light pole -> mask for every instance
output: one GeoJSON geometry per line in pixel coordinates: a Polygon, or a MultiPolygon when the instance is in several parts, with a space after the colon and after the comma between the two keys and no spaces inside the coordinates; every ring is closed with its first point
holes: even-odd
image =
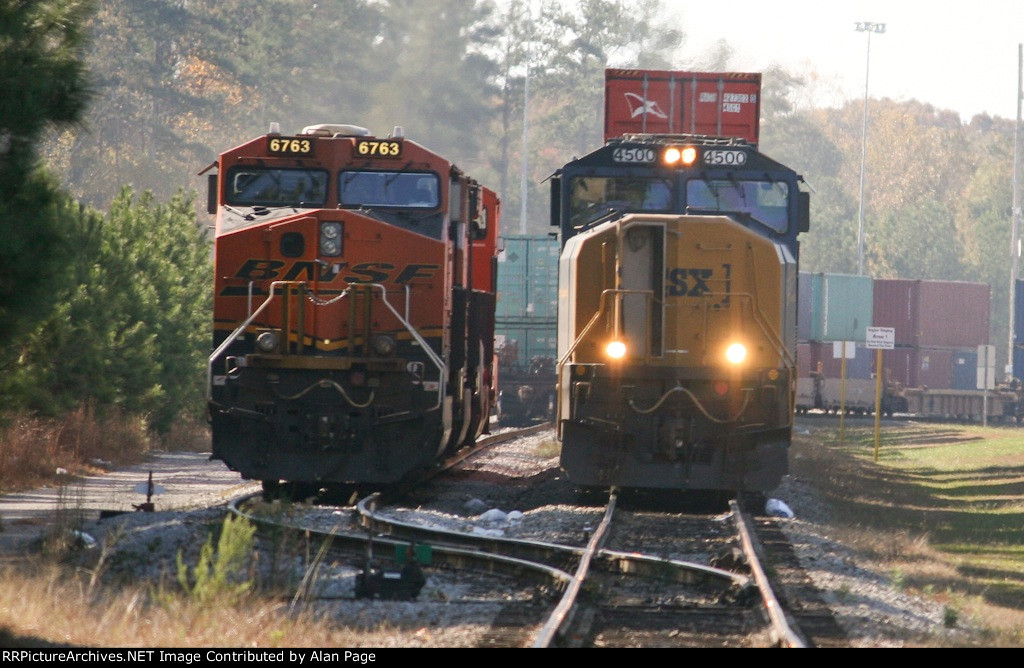
{"type": "Polygon", "coordinates": [[[1022,165],[1022,135],[1021,131],[1022,119],[1022,103],[1024,103],[1024,44],[1018,44],[1017,116],[1014,137],[1014,156],[1011,247],[1011,274],[1009,290],[1009,331],[1008,360],[1005,374],[1008,380],[1013,377],[1015,344],[1024,343],[1016,341],[1015,313],[1016,301],[1016,288],[1019,270],[1018,266],[1020,254],[1020,234],[1022,211],[1020,182],[1022,165]]]}
{"type": "Polygon", "coordinates": [[[858,275],[864,275],[864,244],[863,240],[864,220],[864,193],[866,150],[867,117],[868,105],[868,89],[870,65],[870,41],[872,32],[881,34],[885,32],[886,24],[869,22],[856,22],[856,31],[867,33],[867,62],[866,66],[862,134],[862,155],[860,175],[858,227],[858,275]]]}

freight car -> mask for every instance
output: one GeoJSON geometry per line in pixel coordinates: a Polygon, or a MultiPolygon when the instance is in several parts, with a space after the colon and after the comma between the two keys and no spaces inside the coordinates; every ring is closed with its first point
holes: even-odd
{"type": "Polygon", "coordinates": [[[498,363],[498,423],[503,426],[520,426],[554,420],[555,389],[558,243],[557,239],[549,235],[504,235],[499,240],[498,271],[498,292],[496,309],[495,340],[498,363]]]}
{"type": "Polygon", "coordinates": [[[1021,413],[1020,383],[1004,377],[986,393],[978,388],[978,349],[989,341],[989,309],[990,289],[987,284],[958,281],[907,279],[874,279],[864,276],[801,273],[799,277],[798,336],[798,411],[820,410],[835,413],[845,408],[848,413],[861,414],[874,412],[878,354],[863,344],[866,326],[892,328],[894,347],[882,351],[880,410],[886,415],[901,414],[931,419],[1015,421],[1021,413]],[[842,341],[847,341],[850,352],[842,365],[842,341]],[[957,318],[947,317],[955,311],[957,318]]]}
{"type": "Polygon", "coordinates": [[[273,490],[283,483],[314,487],[359,483],[390,484],[469,443],[486,430],[496,394],[494,375],[494,325],[499,198],[445,158],[405,137],[401,128],[382,138],[353,125],[315,124],[294,135],[282,135],[273,123],[270,132],[222,153],[211,167],[209,209],[216,214],[214,323],[214,350],[209,360],[208,395],[213,437],[212,453],[229,467],[273,490]]]}
{"type": "Polygon", "coordinates": [[[798,235],[809,228],[809,193],[800,190],[801,175],[756,149],[760,75],[611,70],[606,73],[606,145],[563,166],[552,178],[552,223],[560,228],[558,343],[558,437],[561,443],[561,466],[577,486],[766,492],[775,488],[788,469],[796,380],[798,235]]]}

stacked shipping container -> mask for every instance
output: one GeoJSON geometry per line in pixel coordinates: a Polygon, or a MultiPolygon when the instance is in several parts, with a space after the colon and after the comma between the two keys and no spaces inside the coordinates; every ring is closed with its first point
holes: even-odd
{"type": "Polygon", "coordinates": [[[883,351],[883,367],[889,375],[887,379],[914,388],[974,390],[976,386],[977,346],[989,343],[990,288],[987,284],[949,281],[893,279],[877,279],[875,283],[874,303],[875,313],[875,326],[894,328],[896,349],[883,351]]]}
{"type": "MultiPolygon", "coordinates": [[[[856,341],[855,357],[846,361],[846,378],[852,381],[865,381],[874,377],[877,355],[863,344],[867,326],[894,328],[895,349],[883,351],[883,379],[911,388],[976,390],[977,345],[988,344],[990,287],[986,284],[935,280],[873,279],[861,276],[801,273],[799,278],[798,313],[798,369],[800,378],[807,378],[811,371],[819,371],[825,380],[819,383],[819,394],[840,376],[842,362],[834,353],[833,341],[856,341]]],[[[805,404],[810,395],[805,381],[801,399],[805,404]]],[[[826,396],[836,394],[833,388],[825,391],[827,405],[834,404],[826,396]]]]}
{"type": "Polygon", "coordinates": [[[501,349],[503,344],[513,341],[517,344],[516,360],[519,367],[527,368],[534,357],[555,357],[557,348],[556,336],[558,264],[559,250],[557,239],[546,235],[516,235],[502,237],[503,249],[498,256],[498,291],[496,307],[496,349],[501,349]]]}

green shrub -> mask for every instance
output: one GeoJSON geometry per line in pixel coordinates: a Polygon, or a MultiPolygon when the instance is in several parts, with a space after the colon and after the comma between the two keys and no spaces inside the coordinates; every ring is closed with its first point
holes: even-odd
{"type": "Polygon", "coordinates": [[[177,554],[177,578],[180,585],[189,596],[205,605],[216,601],[230,605],[237,603],[252,587],[252,581],[246,571],[254,546],[255,525],[242,518],[233,519],[230,515],[225,517],[217,543],[216,552],[213,547],[214,535],[210,534],[201,549],[198,562],[192,569],[191,577],[181,551],[177,554]]]}

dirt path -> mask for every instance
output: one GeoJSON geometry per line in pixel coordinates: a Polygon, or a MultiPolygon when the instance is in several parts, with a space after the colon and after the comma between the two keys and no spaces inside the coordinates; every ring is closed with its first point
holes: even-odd
{"type": "Polygon", "coordinates": [[[209,453],[187,452],[157,453],[150,461],[130,467],[84,478],[69,478],[67,484],[0,496],[0,554],[14,555],[29,549],[32,542],[57,525],[74,526],[81,520],[97,519],[102,512],[136,512],[146,502],[151,473],[154,493],[149,499],[155,510],[179,510],[218,504],[240,494],[259,489],[259,483],[244,480],[219,461],[209,461],[209,453]]]}

